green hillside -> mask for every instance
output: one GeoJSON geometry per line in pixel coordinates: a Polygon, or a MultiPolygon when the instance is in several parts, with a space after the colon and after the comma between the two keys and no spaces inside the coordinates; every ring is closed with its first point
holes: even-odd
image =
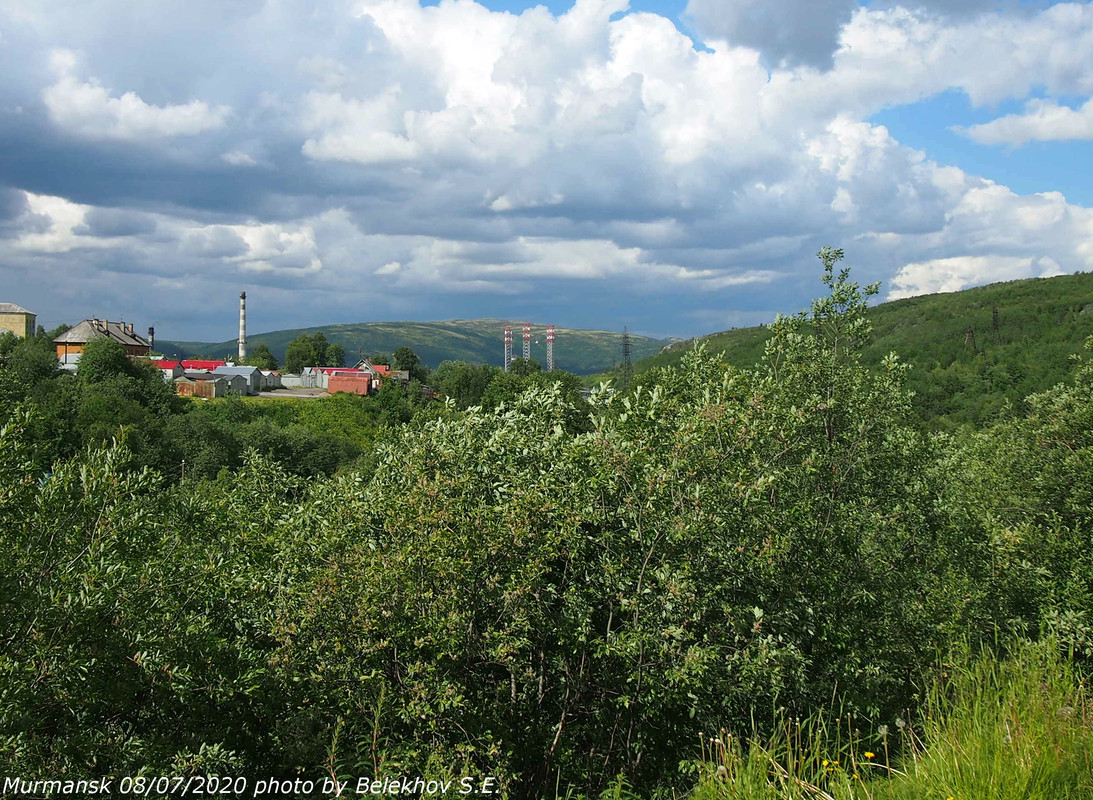
{"type": "MultiPolygon", "coordinates": [[[[492,319],[435,321],[433,322],[375,322],[332,325],[255,334],[247,337],[250,348],[265,343],[279,360],[283,360],[288,343],[302,334],[322,331],[329,341],[343,345],[349,360],[378,353],[390,353],[400,346],[410,346],[426,365],[434,368],[446,359],[500,365],[503,358],[503,326],[513,327],[515,354],[522,353],[522,323],[492,319]]],[[[556,328],[555,363],[556,368],[579,374],[587,374],[606,369],[622,359],[622,332],[560,328],[556,328]]],[[[236,354],[236,340],[216,343],[161,341],[156,342],[159,351],[169,356],[230,356],[236,354]]],[[[630,334],[633,357],[640,358],[654,355],[669,342],[630,334]]],[[[534,323],[531,356],[544,363],[546,358],[545,325],[534,323]]]]}
{"type": "MultiPolygon", "coordinates": [[[[868,363],[876,364],[891,351],[914,366],[909,379],[920,415],[934,427],[982,423],[998,412],[1007,401],[1019,406],[1025,396],[1053,386],[1067,376],[1071,355],[1080,352],[1085,339],[1093,334],[1093,274],[1080,274],[998,283],[957,292],[916,297],[880,304],[869,310],[874,336],[864,355],[868,363]],[[997,328],[993,317],[997,308],[997,328]]],[[[634,363],[634,375],[679,362],[686,350],[701,341],[735,367],[752,366],[759,358],[770,332],[763,326],[726,331],[670,345],[657,355],[634,363]]],[[[594,377],[619,379],[618,369],[594,377]]]]}

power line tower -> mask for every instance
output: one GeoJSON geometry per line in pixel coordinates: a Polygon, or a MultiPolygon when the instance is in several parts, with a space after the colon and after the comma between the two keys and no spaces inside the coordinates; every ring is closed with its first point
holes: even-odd
{"type": "Polygon", "coordinates": [[[973,347],[973,352],[977,352],[977,348],[975,340],[975,335],[973,327],[968,326],[965,333],[964,348],[966,349],[969,344],[973,347]]]}
{"type": "Polygon", "coordinates": [[[504,353],[503,368],[506,372],[509,371],[512,355],[513,336],[511,327],[507,326],[504,329],[504,353]]]}
{"type": "Polygon", "coordinates": [[[547,326],[546,342],[547,346],[547,352],[546,356],[547,364],[547,371],[551,373],[554,369],[554,353],[555,331],[555,326],[551,324],[547,326]]]}
{"type": "Polygon", "coordinates": [[[628,327],[624,325],[624,330],[622,336],[623,362],[622,368],[623,372],[622,376],[623,390],[628,389],[631,383],[632,379],[631,346],[630,336],[628,331],[628,327]]]}
{"type": "Polygon", "coordinates": [[[523,325],[523,358],[525,362],[529,362],[531,357],[531,324],[526,322],[523,325]]]}

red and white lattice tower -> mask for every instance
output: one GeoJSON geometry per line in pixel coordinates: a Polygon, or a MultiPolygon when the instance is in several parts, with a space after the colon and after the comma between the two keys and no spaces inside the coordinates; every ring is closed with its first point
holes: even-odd
{"type": "Polygon", "coordinates": [[[510,363],[512,359],[512,353],[513,337],[511,327],[506,326],[504,329],[504,354],[503,367],[505,371],[509,370],[510,363]]]}
{"type": "Polygon", "coordinates": [[[531,353],[531,324],[525,322],[523,325],[523,358],[525,362],[530,361],[531,353]]]}
{"type": "Polygon", "coordinates": [[[546,350],[547,370],[548,372],[552,372],[554,368],[554,354],[555,326],[553,325],[547,325],[546,341],[547,351],[546,350]]]}

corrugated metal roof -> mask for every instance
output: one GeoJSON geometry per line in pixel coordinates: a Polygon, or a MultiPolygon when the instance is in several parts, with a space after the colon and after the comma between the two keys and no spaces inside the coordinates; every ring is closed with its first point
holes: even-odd
{"type": "Polygon", "coordinates": [[[24,308],[12,303],[0,303],[0,313],[11,314],[27,314],[34,315],[34,312],[31,312],[24,308]]]}

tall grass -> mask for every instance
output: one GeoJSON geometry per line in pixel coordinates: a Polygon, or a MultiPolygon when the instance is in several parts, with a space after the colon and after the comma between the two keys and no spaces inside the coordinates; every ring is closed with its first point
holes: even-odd
{"type": "Polygon", "coordinates": [[[1004,659],[986,651],[960,654],[942,667],[914,721],[895,720],[867,733],[857,733],[853,720],[841,718],[835,722],[783,719],[773,736],[745,741],[725,733],[700,743],[703,777],[691,800],[991,800],[1093,800],[1093,718],[1087,686],[1053,642],[1019,642],[1004,659]],[[889,767],[888,757],[895,750],[900,754],[889,767]]]}

